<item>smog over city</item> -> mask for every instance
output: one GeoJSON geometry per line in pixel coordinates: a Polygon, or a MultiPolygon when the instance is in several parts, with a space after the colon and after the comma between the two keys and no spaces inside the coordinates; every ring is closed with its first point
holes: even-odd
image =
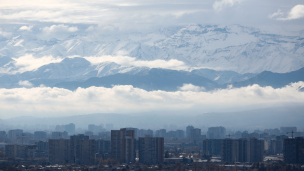
{"type": "Polygon", "coordinates": [[[286,152],[296,136],[298,144],[304,135],[304,2],[297,0],[171,0],[116,0],[90,1],[53,0],[37,1],[6,0],[0,3],[0,149],[0,170],[21,168],[9,164],[12,158],[29,163],[25,158],[46,158],[44,169],[50,169],[53,164],[71,163],[82,165],[87,164],[94,169],[111,170],[115,169],[138,170],[139,165],[119,166],[118,163],[145,163],[139,169],[174,170],[194,170],[206,168],[205,164],[210,162],[220,167],[217,162],[230,162],[222,166],[229,170],[235,162],[248,162],[243,166],[252,169],[262,167],[258,162],[273,160],[290,164],[304,164],[303,158],[291,160],[288,156],[294,156],[286,152]],[[257,158],[248,157],[244,158],[231,154],[235,161],[227,157],[224,148],[232,138],[237,143],[256,143],[262,149],[257,158]],[[155,154],[162,157],[148,162],[139,144],[148,141],[147,134],[158,145],[155,154]],[[136,143],[136,151],[126,151],[127,157],[117,152],[120,147],[112,146],[116,137],[127,136],[120,141],[124,143],[136,143]],[[95,143],[96,148],[88,150],[91,156],[77,158],[77,142],[87,150],[85,144],[95,143]],[[69,149],[69,156],[59,157],[53,152],[59,142],[70,143],[69,147],[59,147],[69,149]],[[222,148],[211,152],[205,149],[204,143],[208,141],[216,147],[217,143],[222,148]],[[19,147],[27,150],[33,148],[35,152],[28,152],[22,155],[16,151],[19,147]],[[202,164],[185,165],[187,157],[193,162],[202,164]],[[151,162],[164,165],[150,166],[151,162]],[[106,148],[107,143],[112,145],[106,150],[100,147],[106,148]],[[15,155],[9,151],[15,147],[15,155]],[[93,165],[94,161],[99,161],[99,165],[93,165]],[[173,167],[170,163],[181,163],[173,167]],[[42,145],[48,145],[43,152],[42,145]],[[182,162],[177,159],[181,155],[182,162]]]}

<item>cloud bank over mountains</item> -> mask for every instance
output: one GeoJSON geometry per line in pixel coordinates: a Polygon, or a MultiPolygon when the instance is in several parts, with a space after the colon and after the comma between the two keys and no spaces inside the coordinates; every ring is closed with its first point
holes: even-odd
{"type": "Polygon", "coordinates": [[[17,73],[22,73],[27,71],[31,71],[35,70],[44,65],[50,64],[53,63],[58,63],[62,61],[64,59],[60,58],[56,58],[52,56],[35,57],[31,54],[25,54],[25,55],[18,58],[13,58],[14,62],[12,64],[19,70],[15,70],[11,72],[12,74],[17,73]]]}
{"type": "MultiPolygon", "coordinates": [[[[93,113],[97,113],[101,111],[105,113],[122,113],[143,112],[167,110],[187,109],[192,110],[201,111],[201,113],[208,111],[216,111],[220,108],[225,110],[225,107],[234,108],[258,105],[272,105],[295,102],[300,103],[304,102],[304,92],[299,90],[304,87],[304,82],[293,83],[283,88],[275,89],[271,87],[262,87],[255,85],[239,88],[234,88],[220,89],[209,92],[203,92],[204,88],[187,84],[180,88],[180,91],[171,92],[161,91],[148,91],[130,86],[122,86],[117,85],[110,88],[99,87],[79,88],[75,91],[71,91],[66,89],[45,87],[28,88],[0,89],[1,114],[10,111],[10,116],[5,117],[25,115],[37,115],[40,117],[48,116],[51,112],[55,116],[59,116],[65,113],[74,114],[93,113]]],[[[26,87],[29,82],[24,81],[23,84],[26,87]]]]}

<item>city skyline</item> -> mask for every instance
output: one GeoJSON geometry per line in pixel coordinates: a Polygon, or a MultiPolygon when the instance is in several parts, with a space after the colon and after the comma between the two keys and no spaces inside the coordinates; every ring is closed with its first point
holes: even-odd
{"type": "Polygon", "coordinates": [[[304,167],[304,10],[304,2],[297,0],[143,0],[89,0],[85,1],[65,0],[11,0],[0,2],[0,170],[71,170],[110,171],[114,170],[131,171],[217,171],[246,171],[303,171],[304,167]]]}

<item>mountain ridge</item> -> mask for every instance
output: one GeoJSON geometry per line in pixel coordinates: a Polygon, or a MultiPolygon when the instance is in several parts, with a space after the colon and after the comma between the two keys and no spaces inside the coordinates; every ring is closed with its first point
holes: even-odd
{"type": "Polygon", "coordinates": [[[87,88],[91,86],[104,87],[110,88],[114,85],[131,85],[135,87],[143,89],[147,91],[159,90],[170,91],[177,91],[185,84],[191,84],[197,86],[204,87],[206,92],[207,91],[218,89],[224,89],[231,85],[236,88],[239,87],[245,87],[257,84],[262,87],[269,86],[276,88],[281,88],[286,86],[294,82],[304,81],[304,67],[301,69],[287,73],[274,73],[269,71],[265,71],[247,80],[239,82],[235,82],[231,84],[225,84],[221,85],[205,77],[198,75],[194,72],[179,71],[160,69],[154,69],[148,70],[148,72],[144,74],[140,73],[134,75],[124,74],[118,74],[97,78],[99,77],[94,77],[82,82],[65,82],[59,83],[54,85],[54,87],[64,88],[72,90],[76,90],[78,87],[87,88]]]}
{"type": "MultiPolygon", "coordinates": [[[[105,62],[98,65],[91,65],[88,60],[83,58],[75,57],[73,58],[64,58],[61,62],[57,63],[53,63],[39,67],[36,71],[27,71],[22,73],[11,75],[4,75],[0,76],[0,87],[5,88],[15,88],[22,87],[22,85],[18,85],[19,81],[30,81],[34,87],[40,86],[42,84],[45,86],[53,86],[61,82],[68,81],[72,81],[79,82],[87,80],[94,77],[101,77],[113,75],[118,74],[118,73],[132,75],[140,73],[142,74],[151,70],[155,69],[155,68],[141,67],[125,67],[113,62],[105,62]]],[[[252,77],[256,75],[255,73],[240,74],[233,71],[217,71],[209,69],[197,69],[190,72],[186,71],[177,71],[179,72],[193,74],[207,78],[219,84],[230,83],[247,79],[252,77]]],[[[157,69],[162,70],[162,68],[156,68],[157,69]]]]}
{"type": "Polygon", "coordinates": [[[274,73],[270,71],[265,71],[259,74],[254,77],[244,81],[233,83],[233,87],[244,87],[249,86],[255,84],[257,84],[263,87],[268,86],[270,86],[274,88],[280,88],[285,86],[291,83],[302,81],[304,81],[304,67],[298,70],[285,73],[274,73]]]}
{"type": "Polygon", "coordinates": [[[128,56],[133,57],[137,60],[151,61],[159,59],[167,61],[171,59],[175,59],[183,62],[190,67],[205,67],[217,70],[231,70],[242,74],[247,73],[259,73],[266,70],[283,73],[296,70],[304,67],[304,60],[302,57],[304,54],[304,39],[299,36],[286,36],[268,33],[259,30],[254,28],[237,25],[229,25],[225,26],[192,24],[186,26],[163,29],[146,33],[139,32],[112,36],[103,35],[77,34],[61,40],[54,39],[46,40],[39,39],[34,32],[25,34],[16,30],[13,34],[11,39],[0,41],[0,56],[4,56],[17,59],[24,54],[31,54],[37,58],[45,56],[49,56],[65,58],[71,56],[78,56],[82,57],[91,56],[128,56]]]}
{"type": "Polygon", "coordinates": [[[202,86],[207,90],[211,90],[220,86],[216,83],[204,77],[199,76],[185,71],[181,72],[173,70],[157,69],[153,69],[149,70],[147,74],[141,74],[143,73],[133,75],[125,74],[120,74],[120,73],[113,75],[102,77],[94,77],[87,80],[83,82],[65,82],[59,83],[54,85],[54,87],[64,88],[68,89],[73,90],[77,89],[78,87],[87,88],[92,86],[101,87],[99,86],[110,88],[114,85],[131,85],[134,87],[140,88],[148,91],[159,90],[170,91],[174,91],[178,90],[178,87],[182,87],[183,85],[188,83],[192,83],[196,86],[198,84],[202,86]]]}

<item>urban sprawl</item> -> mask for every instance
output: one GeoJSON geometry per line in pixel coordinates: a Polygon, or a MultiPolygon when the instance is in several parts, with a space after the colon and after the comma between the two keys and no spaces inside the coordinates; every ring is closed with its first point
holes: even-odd
{"type": "Polygon", "coordinates": [[[253,170],[257,171],[288,170],[304,170],[304,132],[297,130],[297,127],[284,127],[272,129],[256,130],[250,133],[247,131],[228,131],[223,127],[210,127],[204,132],[190,125],[183,130],[162,129],[157,130],[130,128],[113,129],[113,124],[99,125],[90,124],[87,129],[80,132],[75,129],[75,124],[71,123],[66,125],[59,125],[55,126],[51,129],[44,127],[40,127],[33,131],[26,128],[22,129],[7,129],[3,128],[0,132],[0,170],[141,170],[177,170],[181,171],[212,170],[253,170]]]}

